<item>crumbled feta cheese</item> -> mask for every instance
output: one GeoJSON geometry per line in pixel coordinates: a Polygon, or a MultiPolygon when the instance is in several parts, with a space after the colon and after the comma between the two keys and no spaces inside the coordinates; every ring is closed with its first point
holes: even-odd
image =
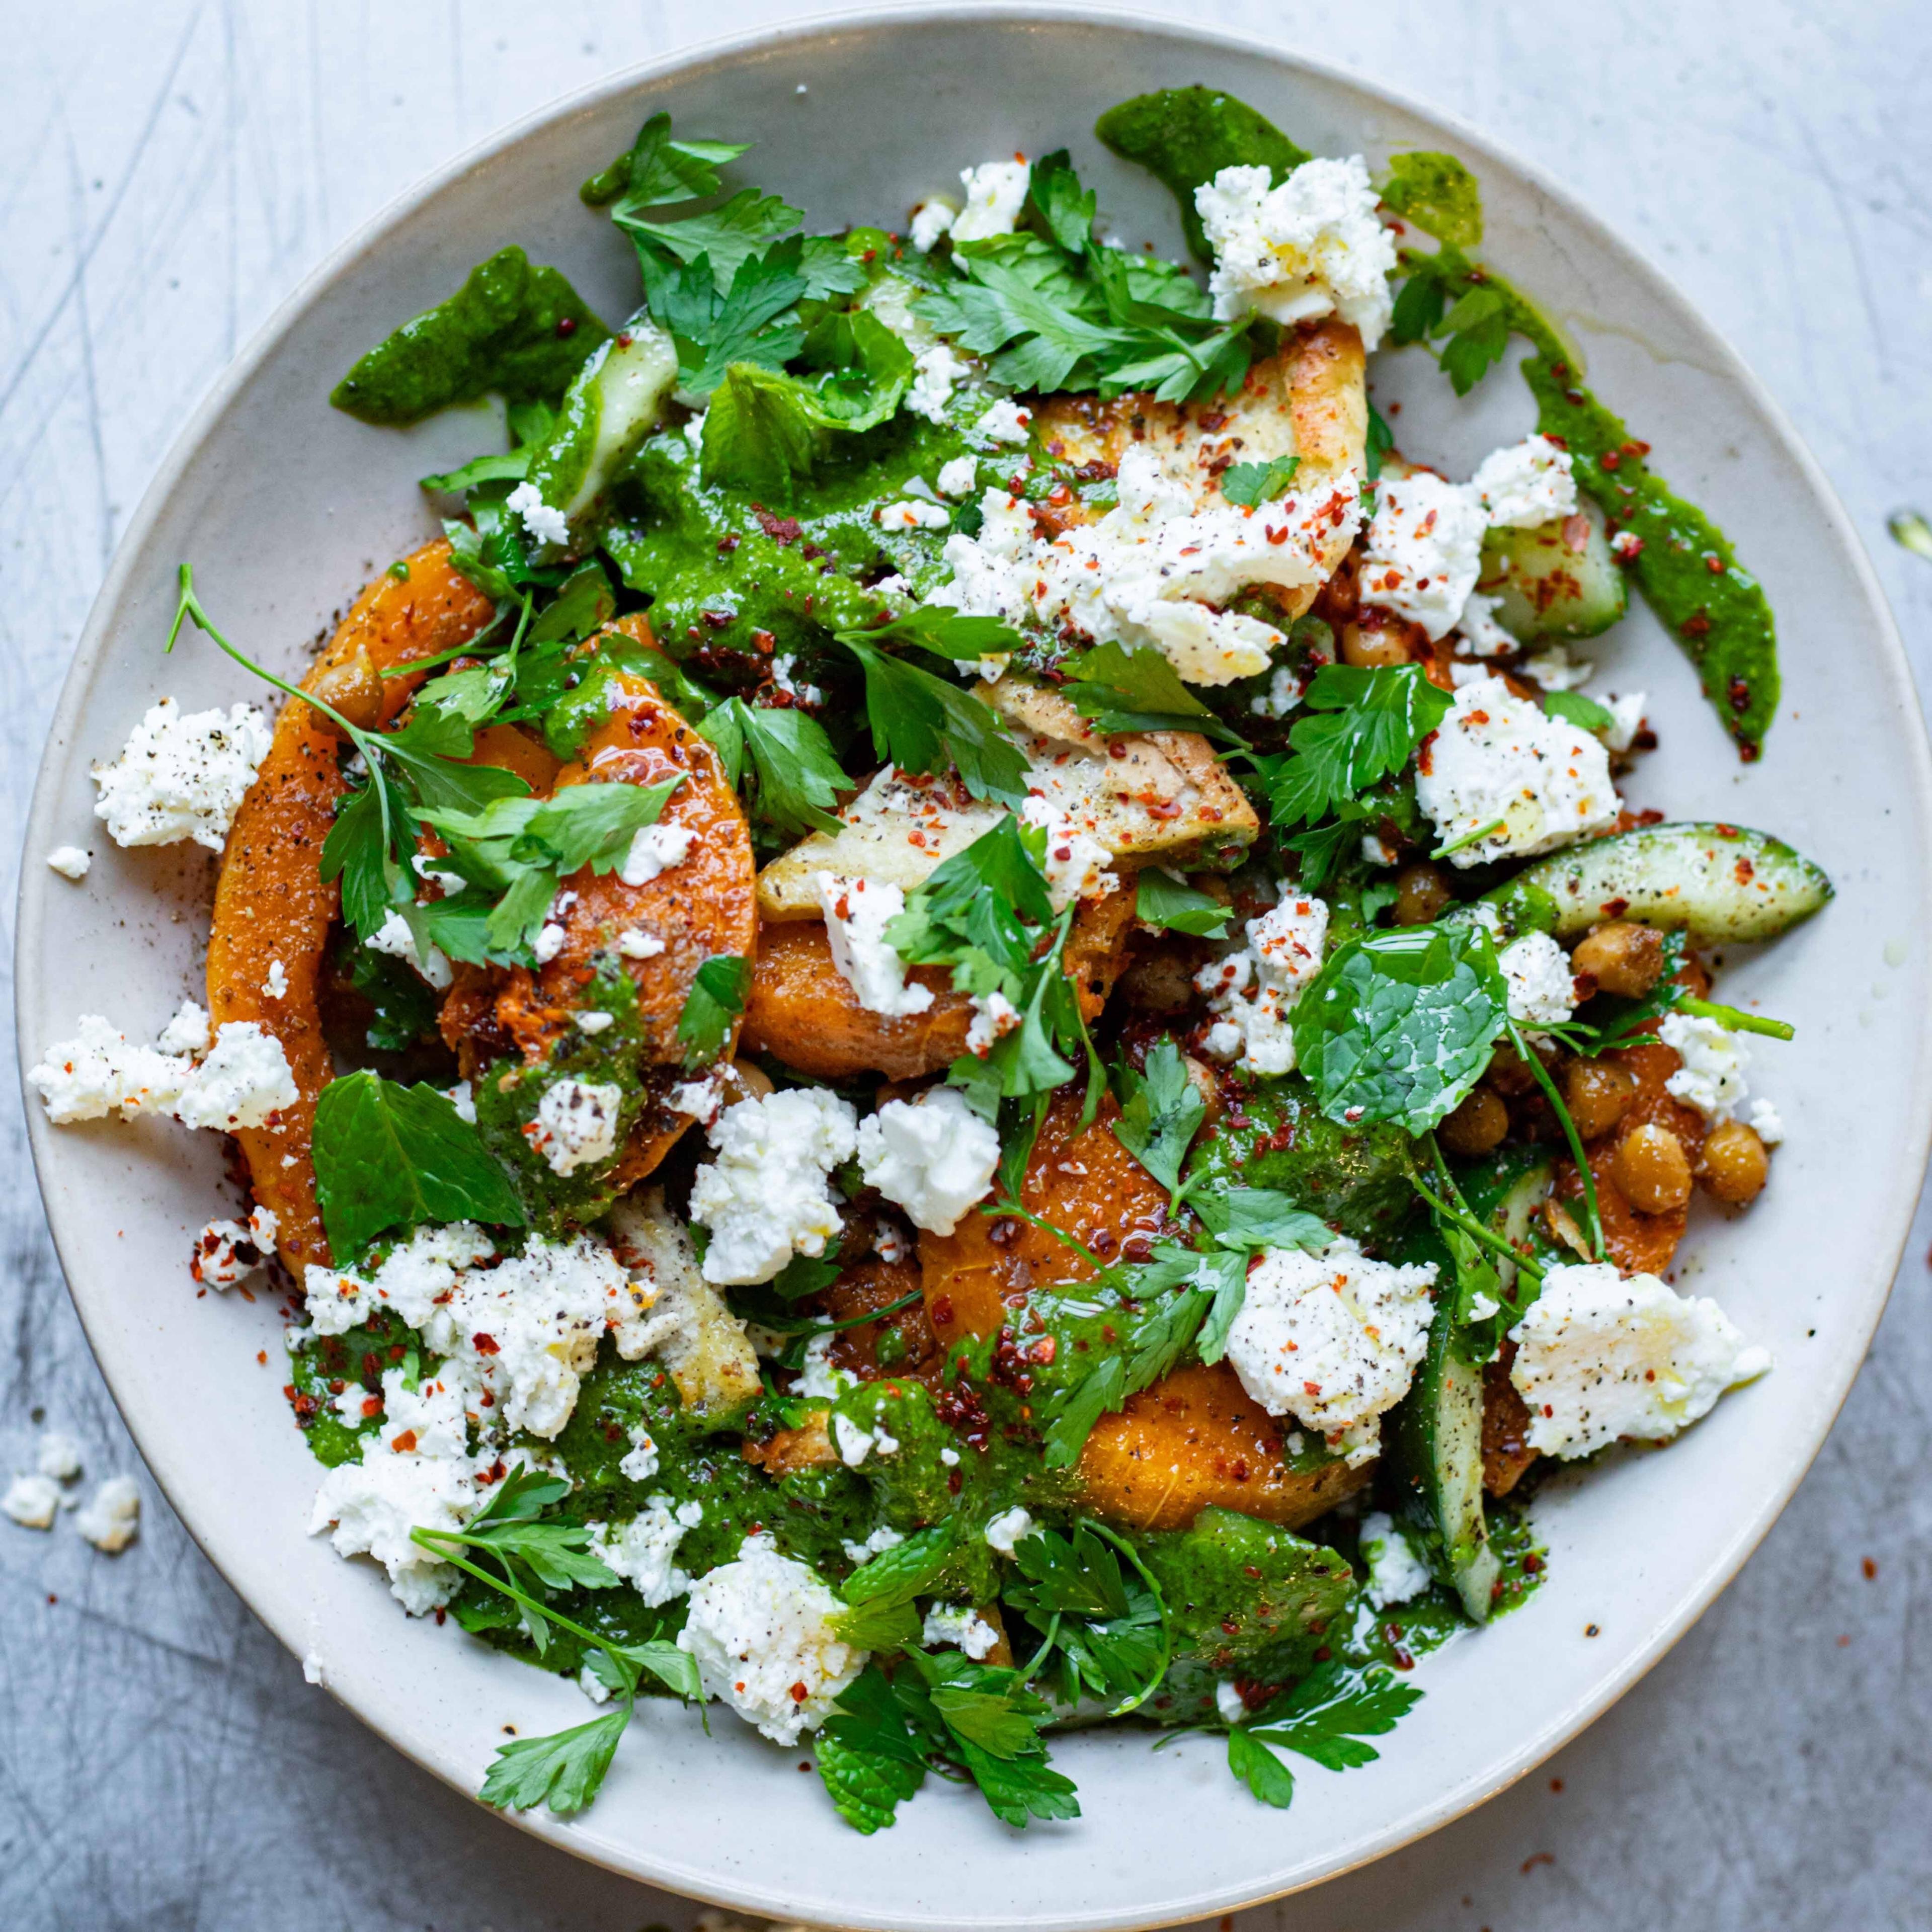
{"type": "Polygon", "coordinates": [[[88,1014],[80,1019],[75,1038],[49,1047],[44,1058],[27,1072],[26,1080],[40,1093],[49,1119],[58,1125],[104,1118],[112,1113],[128,1119],[142,1114],[170,1111],[194,1076],[194,1063],[186,1057],[134,1046],[103,1016],[88,1014]]]}
{"type": "Polygon", "coordinates": [[[741,1101],[726,1108],[707,1132],[717,1158],[698,1168],[691,1195],[691,1219],[710,1229],[711,1239],[703,1268],[706,1280],[723,1284],[752,1284],[770,1280],[796,1253],[818,1256],[842,1224],[826,1185],[830,1171],[854,1155],[857,1144],[857,1118],[851,1105],[823,1088],[791,1089],[741,1101]]]}
{"type": "Polygon", "coordinates": [[[1025,203],[1030,176],[1030,164],[1018,158],[1012,160],[993,162],[962,170],[960,177],[964,194],[964,206],[952,222],[949,230],[955,244],[984,240],[1012,232],[1025,203]]]}
{"type": "Polygon", "coordinates": [[[1360,850],[1364,862],[1381,867],[1393,866],[1400,856],[1398,850],[1378,835],[1371,833],[1364,836],[1361,840],[1360,850]]]}
{"type": "Polygon", "coordinates": [[[686,1532],[702,1522],[703,1504],[693,1499],[674,1505],[668,1496],[656,1493],[648,1498],[644,1508],[629,1521],[614,1526],[589,1523],[591,1547],[612,1570],[634,1586],[646,1606],[657,1607],[686,1593],[692,1580],[674,1564],[679,1546],[686,1532]]]}
{"type": "Polygon", "coordinates": [[[1470,484],[1492,528],[1532,528],[1577,513],[1578,499],[1570,454],[1540,434],[1534,434],[1521,442],[1493,451],[1478,468],[1470,484]]]}
{"type": "Polygon", "coordinates": [[[849,1560],[861,1567],[874,1557],[898,1546],[905,1540],[901,1533],[889,1527],[882,1526],[872,1531],[862,1542],[844,1538],[842,1545],[849,1560]]]}
{"type": "Polygon", "coordinates": [[[1236,946],[1198,969],[1194,983],[1218,1018],[1204,1042],[1210,1056],[1231,1062],[1238,1055],[1244,1070],[1274,1076],[1293,1070],[1296,1060],[1289,1013],[1322,964],[1330,914],[1326,902],[1292,891],[1282,880],[1280,903],[1267,914],[1245,924],[1246,945],[1236,946]]]}
{"type": "Polygon", "coordinates": [[[748,1536],[736,1560],[711,1570],[691,1588],[688,1618],[677,1644],[695,1659],[706,1695],[721,1699],[771,1740],[790,1748],[831,1714],[836,1700],[863,1669],[867,1655],[838,1637],[834,1620],[844,1608],[838,1598],[806,1564],[781,1555],[769,1534],[748,1536]]]}
{"type": "Polygon", "coordinates": [[[620,930],[616,937],[616,949],[622,957],[641,960],[658,956],[666,950],[666,944],[662,938],[642,928],[634,927],[620,930]]]}
{"type": "Polygon", "coordinates": [[[978,468],[976,460],[969,454],[953,458],[941,466],[937,476],[936,487],[940,494],[959,500],[972,494],[976,487],[978,468]]]}
{"type": "Polygon", "coordinates": [[[1498,621],[1494,614],[1500,607],[1501,599],[1473,590],[1466,596],[1456,626],[1470,655],[1480,659],[1512,654],[1519,648],[1519,640],[1498,621]]]}
{"type": "Polygon", "coordinates": [[[44,1530],[52,1528],[62,1501],[58,1483],[43,1474],[30,1474],[15,1477],[0,1500],[0,1510],[21,1527],[44,1530]]]}
{"type": "Polygon", "coordinates": [[[973,362],[957,353],[950,345],[941,342],[919,351],[914,359],[914,376],[904,398],[904,407],[936,424],[943,422],[956,383],[973,371],[973,362]]]}
{"type": "Polygon", "coordinates": [[[1453,852],[1450,861],[1460,868],[1507,856],[1522,857],[1549,850],[1614,824],[1619,808],[1604,747],[1590,734],[1514,696],[1501,677],[1487,677],[1461,687],[1442,727],[1424,745],[1417,764],[1416,800],[1446,841],[1454,841],[1500,819],[1503,829],[1453,852]]]}
{"type": "Polygon", "coordinates": [[[191,1000],[184,1002],[158,1036],[155,1046],[164,1054],[188,1054],[197,1058],[206,1054],[212,1042],[210,1016],[206,1010],[191,1000]]]}
{"type": "Polygon", "coordinates": [[[1480,574],[1484,518],[1480,506],[1467,488],[1419,470],[1404,477],[1384,474],[1376,487],[1376,503],[1358,578],[1362,598],[1418,625],[1432,642],[1456,626],[1480,574]]]}
{"type": "Polygon", "coordinates": [[[1214,686],[1264,671],[1284,633],[1256,617],[1218,608],[1251,584],[1300,588],[1326,578],[1331,548],[1347,540],[1360,520],[1359,496],[1352,476],[1317,481],[1306,490],[1250,508],[1203,498],[1166,476],[1154,449],[1134,444],[1120,460],[1116,506],[1095,521],[1070,527],[1049,541],[1038,535],[1024,502],[998,488],[983,494],[980,534],[950,536],[943,554],[952,578],[928,596],[967,613],[1075,628],[1100,641],[1160,649],[1187,682],[1214,686]]]}
{"type": "Polygon", "coordinates": [[[1018,814],[1025,824],[1042,830],[1046,834],[1044,869],[1050,902],[1057,914],[1076,899],[1102,898],[1115,890],[1118,882],[1111,870],[1113,854],[1107,845],[1083,830],[1073,818],[1057,809],[1048,800],[1036,794],[1027,797],[1018,814]]]}
{"type": "Polygon", "coordinates": [[[1232,1727],[1245,1720],[1247,1713],[1246,1703],[1235,1684],[1228,1679],[1217,1683],[1215,1695],[1216,1709],[1223,1724],[1232,1727]]]}
{"type": "Polygon", "coordinates": [[[324,1687],[327,1681],[327,1668],[326,1661],[319,1652],[311,1650],[304,1654],[302,1665],[304,1682],[312,1686],[324,1687]]]}
{"type": "Polygon", "coordinates": [[[1388,328],[1394,308],[1388,279],[1396,267],[1396,241],[1376,214],[1377,197],[1362,157],[1311,159],[1294,170],[1277,188],[1265,166],[1226,166],[1195,190],[1195,206],[1216,259],[1210,284],[1216,319],[1232,320],[1253,310],[1285,326],[1334,313],[1360,331],[1365,350],[1374,350],[1388,328]]]}
{"type": "Polygon", "coordinates": [[[932,1006],[934,996],[930,987],[907,981],[905,964],[886,936],[886,927],[905,910],[905,894],[898,886],[820,872],[814,874],[814,884],[824,916],[833,964],[862,1009],[894,1018],[926,1012],[932,1006]]]}
{"type": "Polygon", "coordinates": [[[1030,1534],[1035,1525],[1030,1512],[1023,1507],[1015,1506],[994,1517],[986,1524],[983,1540],[996,1553],[1012,1556],[1017,1544],[1030,1534]]]}
{"type": "Polygon", "coordinates": [[[1270,719],[1281,719],[1300,705],[1312,677],[1297,667],[1281,663],[1274,668],[1268,692],[1250,700],[1250,712],[1254,715],[1270,719]]]}
{"type": "Polygon", "coordinates": [[[285,1000],[288,992],[289,983],[285,968],[279,958],[272,960],[261,988],[262,993],[270,1000],[285,1000]]]}
{"type": "Polygon", "coordinates": [[[74,1437],[62,1431],[50,1431],[41,1438],[36,1454],[36,1468],[38,1474],[62,1483],[77,1478],[83,1471],[81,1448],[74,1437]]]}
{"type": "Polygon", "coordinates": [[[532,954],[538,967],[548,964],[560,954],[567,940],[568,929],[560,922],[551,921],[542,925],[532,945],[532,954]]]}
{"type": "Polygon", "coordinates": [[[718,1070],[715,1067],[712,1072],[694,1081],[680,1083],[671,1088],[668,1100],[673,1110],[689,1116],[707,1127],[716,1120],[724,1103],[722,1083],[717,1076],[718,1070]]]}
{"type": "Polygon", "coordinates": [[[311,1264],[304,1270],[308,1318],[315,1333],[326,1336],[341,1334],[353,1326],[372,1322],[384,1308],[393,1310],[407,1326],[422,1330],[451,1298],[464,1270],[493,1260],[496,1250],[488,1235],[474,1223],[458,1222],[419,1228],[407,1241],[395,1246],[378,1266],[362,1276],[311,1264]]]}
{"type": "Polygon", "coordinates": [[[686,826],[659,822],[638,831],[617,872],[620,878],[626,886],[640,886],[685,862],[695,840],[695,833],[686,826]]]}
{"type": "Polygon", "coordinates": [[[505,501],[505,508],[513,515],[520,518],[530,538],[538,544],[567,547],[570,538],[569,523],[562,512],[545,502],[536,484],[526,480],[518,484],[505,501]]]}
{"type": "MultiPolygon", "coordinates": [[[[46,862],[48,866],[67,879],[77,882],[86,877],[92,864],[91,853],[74,845],[62,845],[47,854],[46,862]]],[[[970,477],[967,488],[970,488],[970,477]]]]}
{"type": "Polygon", "coordinates": [[[578,1678],[578,1688],[594,1705],[601,1705],[608,1701],[615,1693],[598,1676],[589,1663],[580,1666],[578,1678]]]}
{"type": "Polygon", "coordinates": [[[883,1219],[874,1230],[872,1252],[882,1261],[892,1266],[905,1259],[912,1250],[912,1244],[902,1228],[894,1221],[883,1219]]]}
{"type": "Polygon", "coordinates": [[[1610,539],[1610,547],[1613,555],[1622,562],[1630,562],[1640,555],[1646,547],[1645,540],[1632,530],[1620,530],[1610,539]]]}
{"type": "Polygon", "coordinates": [[[310,1534],[331,1529],[333,1549],[344,1558],[367,1553],[382,1564],[389,1576],[392,1592],[411,1616],[422,1616],[446,1604],[462,1580],[461,1574],[411,1540],[412,1529],[459,1530],[480,1498],[466,1441],[463,1390],[446,1376],[412,1393],[404,1386],[403,1370],[391,1369],[382,1377],[387,1420],[382,1428],[364,1438],[361,1460],[330,1469],[318,1490],[310,1519],[310,1534]]]}
{"type": "Polygon", "coordinates": [[[1554,1267],[1546,1273],[1539,1298],[1510,1334],[1516,1347],[1510,1378],[1529,1410],[1528,1447],[1566,1460],[1588,1455],[1621,1438],[1664,1442],[1708,1412],[1724,1390],[1765,1373],[1772,1364],[1768,1351],[1749,1345],[1718,1304],[1708,1298],[1680,1297],[1652,1274],[1621,1279],[1613,1264],[1554,1267]]]}
{"type": "Polygon", "coordinates": [[[256,1206],[246,1226],[227,1219],[214,1220],[197,1236],[190,1262],[190,1276],[198,1283],[224,1291],[263,1266],[274,1252],[279,1219],[271,1210],[256,1206]]]}
{"type": "Polygon", "coordinates": [[[1359,1529],[1359,1547],[1368,1567],[1364,1586],[1370,1603],[1378,1610],[1408,1601],[1429,1588],[1432,1580],[1430,1570],[1388,1514],[1378,1511],[1364,1517],[1359,1529]]]}
{"type": "Polygon", "coordinates": [[[554,1172],[562,1176],[609,1160],[616,1152],[623,1096],[622,1088],[615,1083],[592,1083],[566,1077],[553,1082],[542,1095],[535,1118],[521,1128],[525,1138],[554,1172]]]}
{"type": "Polygon", "coordinates": [[[1024,446],[1029,439],[1032,411],[1007,397],[996,400],[974,422],[973,433],[998,445],[1016,447],[1024,446]]]}
{"type": "Polygon", "coordinates": [[[1568,1020],[1575,1009],[1575,979],[1569,958],[1558,944],[1547,933],[1529,932],[1502,950],[1497,961],[1507,985],[1509,1015],[1528,1026],[1550,1026],[1568,1020]]]}
{"type": "Polygon", "coordinates": [[[857,1385],[858,1376],[832,1364],[830,1354],[837,1336],[828,1331],[812,1336],[803,1352],[803,1368],[794,1382],[790,1394],[800,1400],[836,1400],[843,1392],[857,1385]]]}
{"type": "Polygon", "coordinates": [[[957,212],[945,202],[934,199],[922,202],[914,210],[910,225],[909,238],[915,248],[922,252],[930,252],[952,228],[957,212]]]}
{"type": "Polygon", "coordinates": [[[1612,723],[1599,729],[1597,734],[1608,750],[1616,754],[1629,752],[1642,725],[1648,694],[1640,691],[1622,694],[1608,694],[1598,700],[1611,713],[1612,723]]]}
{"type": "Polygon", "coordinates": [[[1547,692],[1564,692],[1580,688],[1595,674],[1593,664],[1574,662],[1564,644],[1552,644],[1526,658],[1520,668],[1521,674],[1547,692]]]}
{"type": "Polygon", "coordinates": [[[818,706],[824,703],[824,694],[820,688],[809,682],[798,680],[794,675],[797,659],[790,653],[781,653],[772,658],[770,668],[774,687],[792,698],[797,705],[818,706]]]}
{"type": "Polygon", "coordinates": [[[619,1460],[619,1472],[632,1482],[643,1483],[658,1472],[661,1460],[658,1446],[646,1426],[640,1424],[633,1425],[628,1432],[629,1450],[619,1460]]]}
{"type": "Polygon", "coordinates": [[[864,1179],[890,1201],[904,1208],[916,1226],[937,1234],[950,1234],[970,1207],[986,1197],[1000,1155],[997,1130],[975,1112],[958,1090],[947,1085],[930,1088],[915,1102],[891,1101],[860,1125],[857,1151],[864,1179]]]}
{"type": "Polygon", "coordinates": [[[452,1089],[446,1090],[445,1096],[448,1099],[458,1118],[470,1124],[476,1124],[476,1115],[472,1086],[469,1080],[460,1080],[452,1089]]]}
{"type": "Polygon", "coordinates": [[[1678,1053],[1684,1064],[1666,1078],[1666,1088],[1673,1096],[1696,1109],[1713,1124],[1731,1118],[1747,1096],[1744,1071],[1752,1055],[1744,1036],[1704,1016],[1674,1012],[1665,1016],[1658,1031],[1660,1041],[1678,1053]]]}
{"type": "Polygon", "coordinates": [[[973,1015],[966,1038],[967,1050],[978,1058],[985,1058],[1000,1040],[1022,1025],[1022,1016],[1006,994],[995,989],[988,994],[971,995],[973,1015]]]}
{"type": "Polygon", "coordinates": [[[961,1459],[958,1451],[950,1446],[942,1447],[939,1453],[939,1460],[942,1466],[950,1468],[956,1468],[959,1464],[961,1459]]]}
{"type": "MultiPolygon", "coordinates": [[[[436,990],[448,989],[454,976],[450,962],[440,949],[431,946],[426,960],[418,956],[415,935],[406,918],[398,908],[391,908],[378,932],[364,942],[370,950],[404,960],[436,990]]],[[[554,929],[559,933],[558,946],[562,945],[562,928],[544,927],[544,934],[554,929]]]]}
{"type": "Polygon", "coordinates": [[[1766,1146],[1780,1144],[1785,1136],[1780,1115],[1773,1102],[1760,1096],[1752,1100],[1748,1122],[1766,1146]]]}
{"type": "Polygon", "coordinates": [[[1380,1417],[1406,1393],[1426,1344],[1432,1316],[1436,1264],[1398,1266],[1367,1258],[1354,1241],[1344,1238],[1318,1257],[1297,1250],[1268,1250],[1250,1271],[1244,1302],[1229,1334],[1227,1354],[1246,1392],[1273,1415],[1291,1414],[1346,1448],[1352,1466],[1370,1460],[1378,1450],[1380,1417]]]}
{"type": "Polygon", "coordinates": [[[833,1414],[830,1421],[830,1432],[841,1460],[848,1468],[858,1468],[879,1444],[876,1433],[868,1430],[843,1414],[833,1414]]]}
{"type": "Polygon", "coordinates": [[[93,767],[92,776],[99,791],[94,810],[118,844],[128,847],[170,844],[190,838],[214,852],[222,850],[230,824],[271,744],[272,730],[265,713],[250,705],[183,715],[171,697],[150,708],[114,764],[93,767]]]}
{"type": "Polygon", "coordinates": [[[921,1636],[926,1646],[946,1645],[958,1648],[975,1662],[983,1660],[1000,1642],[1000,1632],[971,1605],[948,1606],[934,1604],[925,1616],[921,1636]]]}
{"type": "Polygon", "coordinates": [[[300,1096],[280,1040],[253,1022],[232,1022],[220,1025],[209,1054],[201,1062],[172,1108],[176,1118],[188,1126],[230,1132],[240,1126],[254,1127],[266,1125],[277,1111],[294,1106],[300,1096]]]}
{"type": "Polygon", "coordinates": [[[134,1540],[138,1534],[141,1504],[140,1486],[131,1476],[116,1476],[104,1480],[74,1518],[76,1528],[86,1540],[104,1553],[117,1555],[134,1540]]]}
{"type": "Polygon", "coordinates": [[[874,511],[874,520],[886,530],[934,530],[946,528],[951,522],[951,513],[943,506],[915,499],[907,499],[882,505],[874,511]]]}
{"type": "Polygon", "coordinates": [[[582,1032],[593,1036],[602,1033],[615,1024],[615,1016],[605,1011],[592,1010],[580,1012],[575,1016],[575,1024],[582,1032]]]}

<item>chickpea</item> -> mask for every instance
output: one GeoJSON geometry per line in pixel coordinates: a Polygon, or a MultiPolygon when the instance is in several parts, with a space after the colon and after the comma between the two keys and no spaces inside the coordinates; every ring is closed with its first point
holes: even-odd
{"type": "Polygon", "coordinates": [[[1663,934],[1654,928],[1632,922],[1619,920],[1600,926],[1581,940],[1574,950],[1571,963],[1574,973],[1592,976],[1600,990],[1624,998],[1639,998],[1650,992],[1662,974],[1664,959],[1663,934]]]}
{"type": "Polygon", "coordinates": [[[1341,662],[1353,667],[1374,668],[1399,666],[1414,661],[1407,627],[1397,622],[1372,627],[1352,620],[1342,626],[1339,645],[1341,662]]]}
{"type": "Polygon", "coordinates": [[[1611,1172],[1618,1190],[1640,1213],[1661,1214],[1681,1208],[1688,1202],[1693,1183],[1690,1162],[1682,1142],[1670,1130],[1654,1123],[1646,1123],[1636,1127],[1619,1142],[1613,1157],[1611,1172]]]}
{"type": "Polygon", "coordinates": [[[1218,1120],[1222,1110],[1222,1095],[1218,1075],[1209,1066],[1191,1054],[1183,1054],[1183,1066],[1190,1084],[1205,1108],[1202,1126],[1211,1126],[1218,1120]]]}
{"type": "Polygon", "coordinates": [[[1398,926],[1419,925],[1434,921],[1450,902],[1451,896],[1440,868],[1426,862],[1409,865],[1400,870],[1395,880],[1397,896],[1394,907],[1394,919],[1398,926]]]}
{"type": "Polygon", "coordinates": [[[1512,1098],[1522,1096],[1536,1089],[1538,1084],[1527,1063],[1509,1046],[1497,1046],[1484,1077],[1486,1083],[1501,1094],[1512,1098]]]}
{"type": "Polygon", "coordinates": [[[1714,1126],[1706,1138],[1698,1173],[1708,1192],[1722,1202],[1741,1206],[1750,1202],[1760,1192],[1768,1181],[1768,1157],[1763,1141],[1748,1124],[1731,1120],[1714,1126]]]}
{"type": "Polygon", "coordinates": [[[1490,1088],[1478,1086],[1442,1122],[1438,1131],[1441,1140],[1452,1154],[1468,1158],[1491,1152],[1503,1139],[1509,1130],[1509,1113],[1502,1100],[1490,1088]]]}
{"type": "Polygon", "coordinates": [[[1600,1060],[1577,1060],[1568,1068],[1564,1082],[1564,1099],[1581,1137],[1588,1141],[1610,1131],[1622,1119],[1635,1096],[1636,1082],[1627,1070],[1600,1060]]]}

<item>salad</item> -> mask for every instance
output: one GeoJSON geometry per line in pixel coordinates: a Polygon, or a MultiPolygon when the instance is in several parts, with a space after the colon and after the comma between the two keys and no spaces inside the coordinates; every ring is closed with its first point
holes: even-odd
{"type": "Polygon", "coordinates": [[[1610,688],[1576,644],[1617,624],[1634,586],[1696,664],[1713,710],[1671,724],[1758,758],[1778,696],[1774,623],[1762,590],[1708,518],[1673,493],[1536,304],[1481,262],[1478,184],[1451,155],[1316,158],[1242,102],[1196,87],[1123,102],[1095,131],[1174,192],[1192,260],[1113,236],[1067,152],[973,165],[892,230],[806,232],[801,210],[735,176],[744,145],[682,135],[662,112],[581,193],[636,254],[643,301],[616,328],[514,245],[361,358],[330,400],[380,432],[470,406],[505,444],[422,483],[441,526],[366,587],[297,686],[256,669],[182,574],[171,648],[200,634],[285,695],[278,714],[154,705],[95,778],[97,816],[124,846],[196,841],[218,856],[206,989],[150,1044],[89,1015],[29,1073],[56,1124],[159,1114],[232,1136],[249,1200],[196,1240],[195,1282],[286,1295],[287,1403],[322,1469],[310,1528],[382,1573],[403,1610],[581,1684],[585,1721],[500,1748],[482,1796],[566,1816],[593,1800],[641,1696],[717,1704],[817,1770],[841,1816],[874,1832],[934,1774],[971,1788],[1009,1826],[1078,1816],[1054,1738],[1101,1722],[1212,1733],[1255,1798],[1287,1806],[1299,1762],[1358,1767],[1418,1696],[1417,1658],[1525,1603],[1544,1566],[1525,1500],[1547,1468],[1672,1437],[1771,1366],[1725,1309],[1668,1284],[1690,1219],[1740,1213],[1768,1184],[1781,1126],[1747,1068],[1788,1026],[1713,998],[1721,946],[1775,937],[1831,897],[1819,869],[1768,833],[1628,808],[1618,786],[1656,740],[1642,692],[1610,688]],[[1371,398],[1369,356],[1431,356],[1460,398],[1517,343],[1535,428],[1460,479],[1409,461],[1371,398]]]}

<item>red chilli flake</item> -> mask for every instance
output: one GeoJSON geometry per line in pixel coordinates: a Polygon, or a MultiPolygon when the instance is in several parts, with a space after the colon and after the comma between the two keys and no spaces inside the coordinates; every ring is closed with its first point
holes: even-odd
{"type": "Polygon", "coordinates": [[[500,1353],[500,1346],[488,1334],[478,1333],[473,1339],[473,1346],[479,1354],[494,1356],[500,1353]]]}

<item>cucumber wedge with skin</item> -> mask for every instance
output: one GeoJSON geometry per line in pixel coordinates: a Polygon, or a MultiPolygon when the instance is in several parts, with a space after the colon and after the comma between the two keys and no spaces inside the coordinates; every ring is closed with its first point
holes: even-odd
{"type": "Polygon", "coordinates": [[[1679,823],[1644,827],[1580,844],[1532,864],[1510,885],[1529,886],[1547,895],[1556,906],[1556,935],[1567,939],[1600,921],[1625,917],[1664,929],[1682,928],[1701,943],[1757,941],[1775,938],[1816,913],[1833,897],[1833,886],[1823,871],[1784,842],[1760,831],[1724,823],[1679,823]]]}
{"type": "Polygon", "coordinates": [[[1524,644],[1594,636],[1606,630],[1624,614],[1627,596],[1624,574],[1612,553],[1598,519],[1586,511],[1532,528],[1492,529],[1484,538],[1478,591],[1498,600],[1495,617],[1524,644]]]}

